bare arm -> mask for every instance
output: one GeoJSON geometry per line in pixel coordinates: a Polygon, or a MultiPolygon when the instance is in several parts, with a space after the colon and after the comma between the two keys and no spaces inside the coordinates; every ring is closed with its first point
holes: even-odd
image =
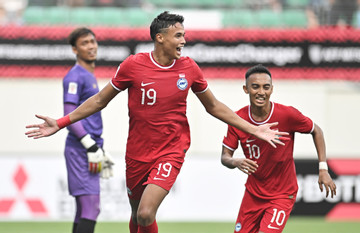
{"type": "MultiPolygon", "coordinates": [[[[326,150],[324,137],[323,132],[319,126],[315,124],[314,130],[312,133],[313,140],[315,145],[318,157],[319,162],[326,162],[326,150]]],[[[331,197],[332,197],[337,194],[336,193],[336,186],[327,170],[323,169],[319,169],[319,179],[318,181],[321,192],[323,191],[323,186],[325,187],[326,191],[326,198],[329,194],[329,189],[331,192],[331,197]]]]}
{"type": "Polygon", "coordinates": [[[276,144],[284,145],[284,143],[280,141],[280,136],[289,134],[285,132],[279,132],[269,129],[274,126],[278,123],[266,124],[259,126],[255,126],[244,120],[234,113],[231,109],[221,102],[217,100],[209,88],[208,90],[203,93],[196,94],[197,96],[205,108],[208,113],[222,121],[230,125],[235,127],[240,130],[244,131],[270,143],[274,148],[276,144]]]}
{"type": "Polygon", "coordinates": [[[256,171],[258,167],[257,163],[256,162],[246,158],[235,158],[233,157],[234,151],[230,150],[224,146],[222,148],[221,163],[225,166],[231,169],[236,168],[237,168],[243,172],[248,175],[250,175],[256,171]]]}
{"type": "MultiPolygon", "coordinates": [[[[86,101],[68,115],[72,124],[91,115],[95,113],[100,111],[107,106],[107,105],[119,92],[115,89],[114,89],[109,82],[102,90],[95,95],[86,100],[86,101]]],[[[36,115],[37,118],[44,120],[43,124],[34,124],[26,126],[26,128],[36,128],[25,133],[28,137],[32,137],[35,139],[49,136],[56,133],[60,129],[56,122],[56,119],[51,118],[46,116],[36,115]]]]}
{"type": "Polygon", "coordinates": [[[115,89],[114,89],[110,83],[108,83],[102,90],[95,95],[93,96],[88,99],[76,109],[72,112],[69,115],[71,122],[73,123],[85,118],[95,113],[100,111],[107,106],[107,104],[120,92],[115,89]]]}

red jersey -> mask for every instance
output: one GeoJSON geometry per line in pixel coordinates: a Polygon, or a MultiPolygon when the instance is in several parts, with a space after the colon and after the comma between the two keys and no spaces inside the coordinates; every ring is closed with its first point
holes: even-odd
{"type": "Polygon", "coordinates": [[[314,128],[314,124],[311,119],[305,116],[295,108],[271,102],[271,112],[266,120],[262,122],[257,122],[252,118],[249,105],[236,112],[239,116],[252,124],[257,125],[268,123],[278,122],[278,130],[284,132],[288,132],[290,140],[284,141],[284,146],[279,145],[275,149],[268,143],[259,139],[252,135],[239,130],[229,125],[227,134],[223,141],[223,145],[233,151],[238,148],[239,140],[246,158],[256,161],[259,166],[256,172],[249,176],[245,185],[247,190],[252,194],[260,198],[268,199],[281,198],[287,198],[291,195],[296,195],[298,189],[295,166],[293,158],[293,152],[295,132],[306,133],[311,133],[314,128]]]}
{"type": "Polygon", "coordinates": [[[188,57],[182,57],[169,66],[164,67],[157,63],[152,56],[152,53],[140,53],[129,57],[121,63],[115,75],[111,81],[112,86],[120,91],[128,89],[129,127],[129,133],[127,143],[126,156],[132,159],[145,162],[150,162],[164,155],[173,155],[174,159],[183,162],[185,154],[190,145],[190,131],[186,114],[187,102],[186,100],[190,87],[194,93],[206,92],[208,85],[204,78],[200,69],[194,61],[188,57]]]}

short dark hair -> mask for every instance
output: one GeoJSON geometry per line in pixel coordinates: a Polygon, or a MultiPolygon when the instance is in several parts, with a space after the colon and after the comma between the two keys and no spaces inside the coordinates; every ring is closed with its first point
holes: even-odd
{"type": "Polygon", "coordinates": [[[269,75],[271,79],[271,73],[268,68],[262,65],[263,64],[259,64],[257,65],[256,65],[248,69],[245,75],[245,77],[247,80],[249,76],[255,73],[265,73],[269,75]]]}
{"type": "Polygon", "coordinates": [[[152,22],[150,28],[150,35],[152,40],[155,41],[155,38],[156,34],[162,32],[171,26],[172,26],[179,22],[179,23],[183,24],[184,20],[184,17],[180,15],[175,14],[171,14],[167,11],[164,11],[164,12],[158,15],[152,22]]]}
{"type": "Polygon", "coordinates": [[[71,32],[71,33],[68,37],[68,43],[75,47],[76,46],[76,42],[78,39],[79,38],[86,35],[91,34],[95,37],[95,33],[91,30],[89,28],[83,27],[79,27],[81,28],[77,28],[71,32]]]}

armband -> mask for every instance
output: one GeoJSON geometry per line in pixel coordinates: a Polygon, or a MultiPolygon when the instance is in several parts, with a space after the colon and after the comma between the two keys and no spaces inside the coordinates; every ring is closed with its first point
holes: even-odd
{"type": "Polygon", "coordinates": [[[319,170],[328,170],[328,167],[327,162],[319,162],[319,170]]]}
{"type": "Polygon", "coordinates": [[[69,116],[70,115],[67,115],[63,117],[58,119],[59,120],[56,120],[57,123],[60,129],[61,129],[71,124],[71,122],[69,116]]]}

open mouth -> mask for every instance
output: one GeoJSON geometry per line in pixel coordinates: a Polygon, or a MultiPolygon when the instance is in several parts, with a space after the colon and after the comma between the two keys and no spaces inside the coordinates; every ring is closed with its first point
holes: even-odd
{"type": "Polygon", "coordinates": [[[182,48],[184,47],[177,47],[176,49],[179,55],[180,53],[181,55],[182,48]]]}
{"type": "Polygon", "coordinates": [[[265,98],[263,97],[256,97],[256,102],[261,103],[265,102],[265,98]]]}

